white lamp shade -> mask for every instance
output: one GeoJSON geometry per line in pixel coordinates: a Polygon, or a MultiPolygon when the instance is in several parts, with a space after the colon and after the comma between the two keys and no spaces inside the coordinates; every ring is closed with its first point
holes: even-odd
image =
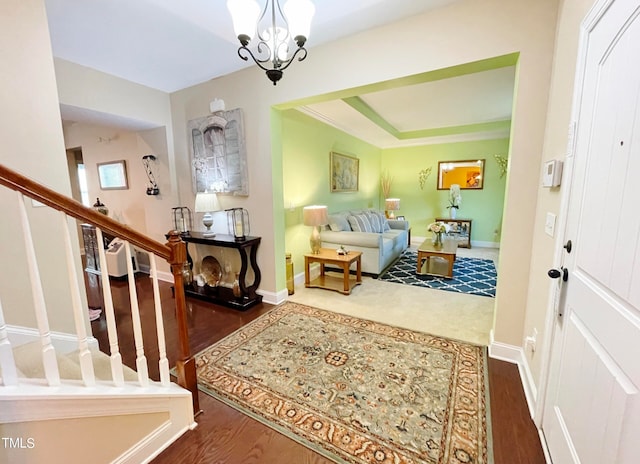
{"type": "Polygon", "coordinates": [[[261,11],[259,4],[254,0],[227,0],[227,7],[231,15],[236,36],[245,35],[252,39],[255,35],[257,23],[261,11]]]}
{"type": "Polygon", "coordinates": [[[385,209],[391,211],[395,211],[400,209],[400,199],[396,198],[390,198],[385,200],[385,209]]]}
{"type": "Polygon", "coordinates": [[[197,193],[195,201],[195,212],[205,213],[219,211],[222,209],[218,200],[216,193],[210,192],[203,193],[197,193]]]}
{"type": "Polygon", "coordinates": [[[311,22],[315,12],[315,5],[309,0],[288,0],[284,5],[283,10],[288,22],[291,36],[295,39],[298,35],[308,39],[310,34],[311,22]]]}
{"type": "Polygon", "coordinates": [[[304,225],[309,226],[319,226],[324,225],[328,223],[327,207],[319,205],[311,205],[303,208],[303,221],[304,225]]]}

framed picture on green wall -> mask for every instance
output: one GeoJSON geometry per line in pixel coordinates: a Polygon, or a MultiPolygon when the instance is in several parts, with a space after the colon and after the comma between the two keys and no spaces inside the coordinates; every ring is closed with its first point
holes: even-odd
{"type": "Polygon", "coordinates": [[[359,165],[359,158],[332,152],[330,154],[330,174],[331,192],[358,192],[359,165]]]}

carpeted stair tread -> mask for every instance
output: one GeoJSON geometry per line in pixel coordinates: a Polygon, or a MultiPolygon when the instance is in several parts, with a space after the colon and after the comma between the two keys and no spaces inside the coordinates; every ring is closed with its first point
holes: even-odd
{"type": "MultiPolygon", "coordinates": [[[[41,349],[41,342],[35,341],[18,346],[13,349],[14,357],[18,371],[19,378],[45,378],[44,367],[42,362],[41,349]]],[[[61,379],[70,380],[82,380],[82,376],[79,361],[79,351],[78,350],[64,354],[56,351],[56,357],[61,379]]],[[[101,380],[108,381],[112,380],[110,360],[109,356],[97,350],[91,350],[92,357],[96,379],[101,380]]],[[[128,381],[136,381],[138,377],[136,372],[124,365],[124,378],[128,381]]]]}

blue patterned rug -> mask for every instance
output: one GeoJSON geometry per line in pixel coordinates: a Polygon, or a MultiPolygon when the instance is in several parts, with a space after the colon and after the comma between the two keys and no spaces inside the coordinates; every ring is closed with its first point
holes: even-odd
{"type": "Polygon", "coordinates": [[[453,278],[448,278],[426,275],[416,275],[417,251],[408,249],[403,254],[385,273],[379,276],[380,280],[436,289],[491,297],[495,297],[497,274],[493,260],[463,257],[458,256],[454,263],[453,278]]]}

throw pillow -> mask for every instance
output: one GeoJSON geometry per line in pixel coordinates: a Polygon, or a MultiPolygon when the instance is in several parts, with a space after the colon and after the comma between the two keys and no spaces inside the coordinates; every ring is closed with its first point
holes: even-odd
{"type": "Polygon", "coordinates": [[[352,230],[356,232],[372,232],[372,227],[367,215],[363,214],[353,215],[348,217],[348,221],[350,225],[352,230]]]}
{"type": "Polygon", "coordinates": [[[374,214],[379,217],[381,224],[381,232],[385,232],[390,230],[390,226],[386,217],[384,213],[379,211],[373,210],[372,209],[371,213],[374,214]]]}
{"type": "Polygon", "coordinates": [[[338,214],[329,216],[329,226],[332,231],[350,231],[351,229],[348,221],[346,216],[338,214]]]}
{"type": "Polygon", "coordinates": [[[381,233],[383,230],[383,226],[382,222],[380,218],[375,212],[370,211],[364,214],[368,215],[367,216],[371,224],[372,230],[372,232],[377,233],[381,233]]]}

